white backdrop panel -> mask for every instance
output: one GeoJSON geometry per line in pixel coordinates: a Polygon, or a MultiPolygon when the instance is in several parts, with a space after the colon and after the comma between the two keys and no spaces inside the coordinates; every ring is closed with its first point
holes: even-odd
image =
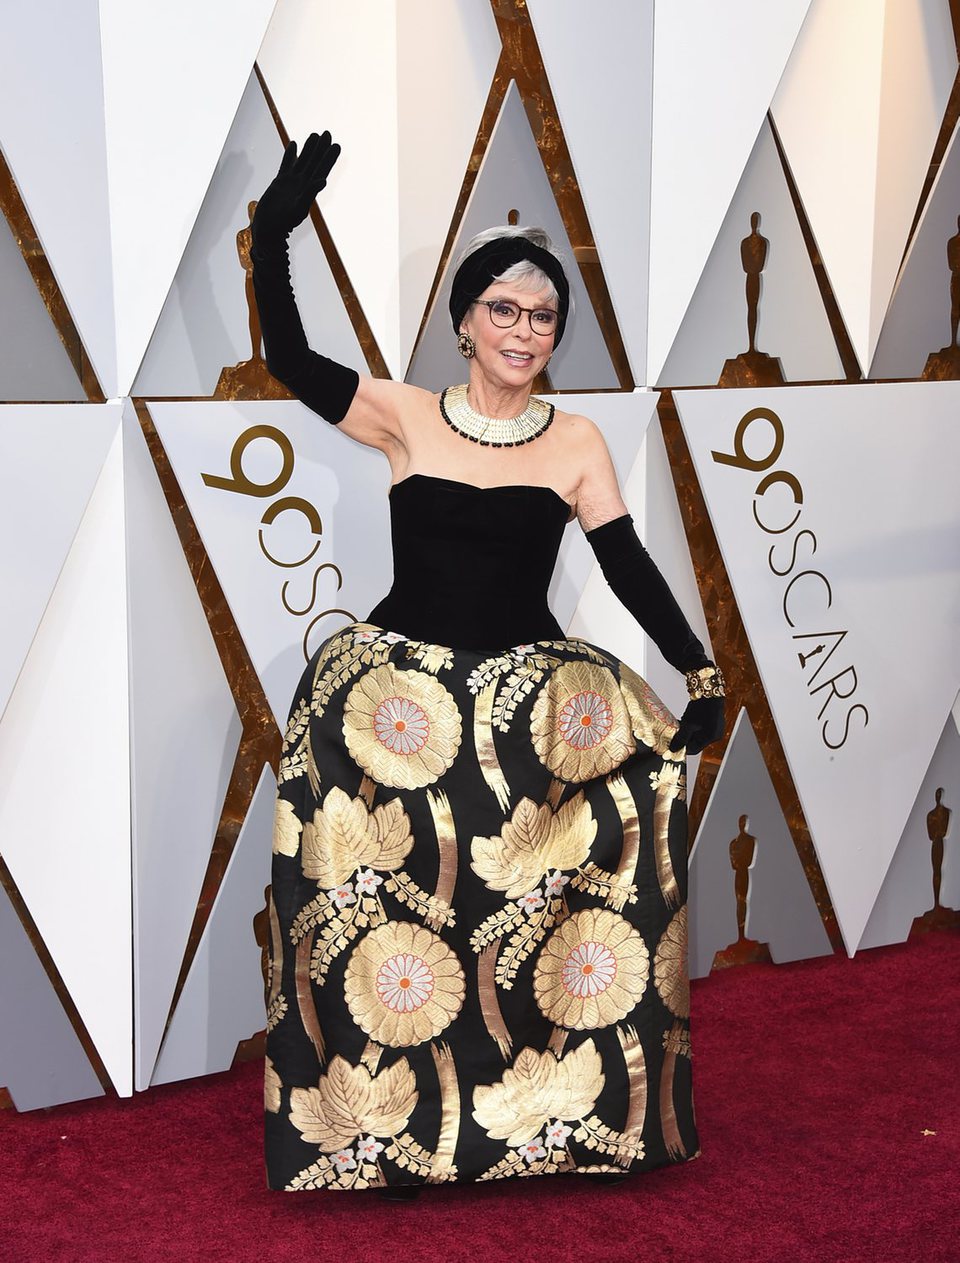
{"type": "MultiPolygon", "coordinates": [[[[249,358],[252,352],[245,287],[245,275],[238,254],[236,235],[248,223],[248,204],[262,194],[278,169],[284,148],[256,75],[252,73],[136,381],[134,392],[140,396],[212,395],[222,368],[249,358]]],[[[364,373],[368,368],[313,225],[308,219],[290,237],[291,273],[301,317],[309,342],[319,351],[364,373]]]]}
{"type": "Polygon", "coordinates": [[[279,726],[284,729],[294,688],[313,649],[352,617],[363,618],[390,587],[392,572],[387,494],[390,468],[381,454],[348,438],[295,400],[251,403],[182,402],[148,405],[155,424],[279,726]]]}
{"type": "Polygon", "coordinates": [[[650,243],[650,283],[647,381],[657,382],[666,359],[809,6],[811,0],[784,0],[773,7],[765,0],[730,0],[721,6],[710,0],[674,0],[656,5],[654,40],[654,76],[650,243]]]}
{"type": "Polygon", "coordinates": [[[119,1095],[132,1092],[132,964],[131,959],[129,747],[122,437],[118,431],[0,727],[0,849],[119,1095]]]}
{"type": "Polygon", "coordinates": [[[0,215],[0,399],[7,401],[30,400],[86,400],[85,393],[13,235],[4,219],[0,215]]]}
{"type": "Polygon", "coordinates": [[[960,737],[951,714],[947,720],[938,746],[925,776],[893,859],[858,946],[862,949],[906,941],[914,919],[934,907],[932,858],[927,816],[936,807],[936,790],[943,789],[942,803],[951,813],[944,848],[940,902],[942,906],[960,910],[960,771],[960,737]]]}
{"type": "Polygon", "coordinates": [[[855,950],[960,682],[960,504],[954,492],[960,437],[955,421],[960,383],[677,393],[676,401],[717,537],[805,813],[846,945],[855,950]]]}
{"type": "Polygon", "coordinates": [[[453,250],[408,374],[408,380],[432,391],[465,379],[466,371],[456,345],[448,308],[450,290],[459,254],[475,234],[494,225],[506,224],[509,210],[518,210],[520,224],[545,227],[555,247],[565,256],[574,312],[568,322],[561,346],[550,359],[549,374],[552,385],[558,390],[580,390],[617,386],[617,379],[595,313],[572,250],[515,83],[511,82],[459,227],[453,250]]]}
{"type": "Polygon", "coordinates": [[[646,382],[647,286],[648,282],[654,10],[653,0],[608,0],[602,5],[587,6],[578,0],[529,0],[528,6],[590,223],[636,382],[646,382]]]}
{"type": "Polygon", "coordinates": [[[130,634],[131,776],[132,790],[136,1088],[149,1087],[242,729],[233,700],[136,415],[128,402],[124,423],[124,472],[127,503],[126,523],[130,634]]]}
{"type": "Polygon", "coordinates": [[[162,4],[131,4],[124,0],[100,0],[99,10],[103,63],[103,82],[117,350],[117,388],[111,394],[128,394],[198,213],[276,0],[167,0],[162,4]]]}
{"type": "Polygon", "coordinates": [[[116,405],[16,405],[0,406],[0,528],[8,544],[0,552],[0,591],[17,594],[8,604],[0,626],[0,711],[2,715],[78,527],[119,424],[120,408],[116,405]]]}
{"type": "Polygon", "coordinates": [[[152,1082],[158,1084],[230,1069],[239,1043],[264,1028],[265,1020],[261,953],[254,934],[253,919],[264,905],[264,891],[270,880],[272,823],[277,784],[269,766],[265,766],[218,892],[160,1054],[152,1082]]]}
{"type": "Polygon", "coordinates": [[[745,830],[756,839],[747,895],[746,937],[768,946],[772,960],[777,964],[831,953],[832,949],[745,708],[740,710],[690,855],[691,950],[691,977],[709,974],[715,953],[733,944],[738,936],[735,878],[729,845],[739,835],[741,818],[746,817],[745,830]]]}
{"type": "Polygon", "coordinates": [[[33,4],[4,5],[0,57],[0,133],[4,154],[106,397],[118,395],[112,283],[110,224],[98,0],[35,0],[33,4]]]}
{"type": "Polygon", "coordinates": [[[502,47],[489,0],[407,0],[397,7],[398,68],[396,113],[399,136],[399,376],[409,362],[470,157],[502,47]]]}
{"type": "Polygon", "coordinates": [[[949,6],[940,0],[851,0],[842,4],[815,0],[771,109],[838,303],[862,367],[870,364],[957,66],[949,6]]]}
{"type": "MultiPolygon", "coordinates": [[[[397,127],[398,75],[397,39],[398,7],[393,0],[368,0],[364,5],[320,4],[313,0],[279,0],[256,61],[290,136],[302,143],[310,132],[329,129],[343,150],[327,187],[318,202],[393,378],[402,377],[399,324],[399,139],[397,127]]],[[[430,145],[423,145],[424,162],[432,161],[430,145]]]]}
{"type": "Polygon", "coordinates": [[[786,380],[798,381],[843,379],[844,373],[769,123],[766,118],[661,374],[659,385],[712,385],[718,381],[726,360],[748,349],[746,278],[741,262],[741,242],[750,235],[752,212],[760,212],[759,233],[769,242],[762,277],[756,345],[759,350],[780,359],[786,380]]]}
{"type": "Polygon", "coordinates": [[[955,128],[940,166],[906,257],[880,333],[870,371],[872,378],[920,377],[929,355],[951,344],[951,271],[948,260],[948,242],[960,233],[960,155],[959,128],[955,128]]]}

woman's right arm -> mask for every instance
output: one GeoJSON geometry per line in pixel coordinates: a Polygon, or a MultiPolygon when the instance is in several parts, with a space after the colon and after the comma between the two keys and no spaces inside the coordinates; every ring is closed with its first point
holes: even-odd
{"type": "Polygon", "coordinates": [[[306,218],[311,204],[323,186],[340,150],[327,133],[309,136],[298,158],[296,142],[288,144],[279,171],[258,202],[251,226],[253,278],[268,369],[302,402],[355,439],[386,451],[403,446],[401,420],[408,396],[424,393],[413,386],[368,378],[312,350],[307,343],[289,275],[288,234],[306,218]]]}

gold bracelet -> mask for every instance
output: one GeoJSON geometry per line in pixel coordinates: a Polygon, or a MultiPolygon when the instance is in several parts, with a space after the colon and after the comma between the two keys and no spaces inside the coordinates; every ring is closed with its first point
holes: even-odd
{"type": "Polygon", "coordinates": [[[721,671],[718,667],[711,665],[687,672],[685,678],[688,691],[691,700],[698,700],[704,698],[723,698],[725,694],[725,682],[721,671]]]}

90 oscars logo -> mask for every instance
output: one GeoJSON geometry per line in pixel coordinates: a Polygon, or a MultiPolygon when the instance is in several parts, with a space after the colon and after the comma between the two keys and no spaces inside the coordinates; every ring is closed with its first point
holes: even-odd
{"type": "MultiPolygon", "coordinates": [[[[264,424],[250,427],[238,436],[230,450],[230,477],[203,473],[202,480],[206,486],[242,495],[272,500],[261,516],[258,539],[261,552],[272,565],[284,570],[299,572],[282,582],[279,593],[282,606],[292,617],[303,618],[314,612],[320,602],[319,591],[322,575],[329,570],[336,579],[336,593],[342,586],[342,571],[332,562],[324,562],[313,568],[306,604],[299,606],[290,602],[291,589],[301,588],[301,601],[306,594],[306,584],[299,581],[310,572],[303,570],[315,557],[321,545],[323,530],[321,518],[315,506],[299,495],[278,495],[287,487],[295,467],[295,454],[292,444],[285,434],[274,426],[264,424]],[[265,537],[265,528],[271,527],[284,513],[298,513],[305,519],[313,543],[304,555],[291,559],[277,557],[271,550],[265,537]],[[281,467],[277,476],[265,482],[254,481],[243,469],[244,455],[252,442],[264,438],[274,443],[281,457],[281,467]]],[[[341,614],[355,622],[353,613],[340,607],[328,607],[316,612],[303,632],[302,645],[304,660],[310,660],[308,644],[311,631],[322,619],[332,614],[341,614]]]]}
{"type": "Polygon", "coordinates": [[[842,747],[855,727],[865,728],[870,720],[867,705],[853,700],[860,682],[846,642],[850,629],[826,630],[830,623],[823,617],[831,609],[834,597],[832,584],[824,572],[809,563],[819,549],[817,533],[805,525],[799,529],[804,508],[803,488],[797,476],[785,468],[775,468],[784,450],[785,434],[782,420],[770,409],[760,407],[749,410],[738,423],[731,453],[711,451],[714,462],[747,472],[762,474],[754,489],[752,512],[757,528],[768,537],[783,537],[770,545],[766,561],[771,574],[785,581],[781,602],[782,615],[797,645],[797,658],[808,694],[820,705],[817,715],[822,743],[833,751],[842,747]],[[782,522],[774,517],[784,497],[767,495],[779,486],[788,492],[789,520],[782,522]],[[758,435],[763,437],[760,455],[751,455],[747,450],[747,436],[752,431],[751,444],[756,451],[758,435]]]}

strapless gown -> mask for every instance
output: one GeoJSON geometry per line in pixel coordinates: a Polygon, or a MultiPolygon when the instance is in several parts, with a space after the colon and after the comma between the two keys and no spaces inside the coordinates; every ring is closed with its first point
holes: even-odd
{"type": "Polygon", "coordinates": [[[282,754],[274,840],[265,1104],[267,1183],[275,1189],[362,1189],[380,1185],[484,1180],[562,1172],[632,1172],[687,1160],[699,1152],[691,1095],[687,954],[685,763],[668,749],[677,722],[634,670],[599,647],[564,635],[547,605],[547,591],[570,508],[552,489],[536,485],[487,488],[415,473],[390,491],[395,584],[365,622],[347,625],[321,647],[306,668],[293,702],[282,754]]]}

